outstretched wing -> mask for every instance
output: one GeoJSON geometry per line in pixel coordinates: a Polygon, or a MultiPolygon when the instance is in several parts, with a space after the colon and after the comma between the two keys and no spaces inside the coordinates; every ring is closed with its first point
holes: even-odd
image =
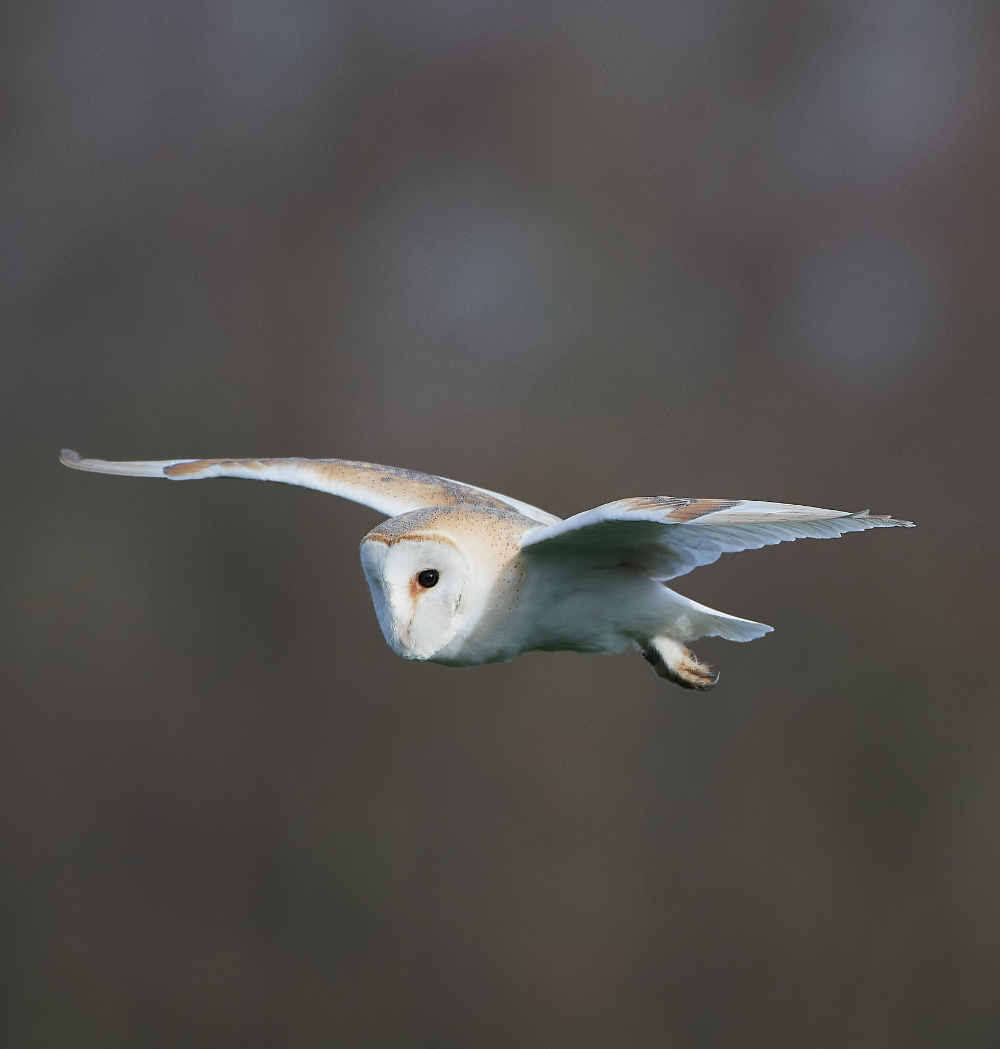
{"type": "Polygon", "coordinates": [[[854,513],[788,504],[743,500],[697,499],[662,497],[638,497],[616,501],[525,534],[521,545],[537,557],[579,557],[595,567],[625,564],[639,569],[660,580],[669,580],[717,560],[723,553],[763,547],[803,537],[830,538],[848,532],[887,527],[913,527],[911,522],[870,515],[868,511],[854,513]]]}
{"type": "Polygon", "coordinates": [[[556,524],[560,519],[537,508],[494,492],[440,477],[372,463],[331,459],[211,459],[117,462],[82,458],[75,451],[63,450],[59,459],[67,466],[84,471],[132,476],[159,477],[181,480],[221,477],[232,477],[275,481],[313,489],[338,496],[372,508],[390,517],[422,508],[463,505],[516,511],[545,525],[556,524]]]}

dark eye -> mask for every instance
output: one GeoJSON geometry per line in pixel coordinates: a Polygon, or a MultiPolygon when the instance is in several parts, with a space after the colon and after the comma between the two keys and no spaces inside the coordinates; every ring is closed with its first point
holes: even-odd
{"type": "Polygon", "coordinates": [[[432,588],[439,582],[439,571],[432,569],[428,569],[419,573],[417,577],[417,581],[422,588],[432,588]]]}

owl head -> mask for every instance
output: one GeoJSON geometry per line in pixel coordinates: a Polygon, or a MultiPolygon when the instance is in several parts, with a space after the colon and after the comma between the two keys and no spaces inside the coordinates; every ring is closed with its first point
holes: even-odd
{"type": "Polygon", "coordinates": [[[526,530],[539,524],[515,512],[486,507],[450,506],[407,512],[384,522],[367,535],[361,545],[361,559],[381,628],[389,647],[405,658],[462,666],[512,657],[514,653],[498,643],[498,638],[508,637],[507,620],[516,614],[517,596],[524,581],[519,540],[526,530]]]}
{"type": "Polygon", "coordinates": [[[370,533],[361,544],[361,561],[371,592],[379,623],[388,645],[399,655],[409,659],[429,660],[439,653],[455,638],[473,580],[472,561],[450,530],[433,527],[433,512],[415,511],[392,519],[370,533]]]}

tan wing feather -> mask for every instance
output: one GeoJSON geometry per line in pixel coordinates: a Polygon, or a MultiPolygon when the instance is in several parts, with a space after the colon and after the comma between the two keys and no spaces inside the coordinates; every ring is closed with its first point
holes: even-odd
{"type": "Polygon", "coordinates": [[[357,502],[390,516],[424,508],[448,506],[472,506],[515,510],[545,525],[557,523],[559,519],[537,508],[494,492],[441,477],[373,463],[332,459],[206,459],[118,462],[82,458],[72,450],[63,450],[59,460],[67,466],[84,471],[132,476],[162,477],[177,480],[229,477],[275,481],[313,489],[357,502]]]}

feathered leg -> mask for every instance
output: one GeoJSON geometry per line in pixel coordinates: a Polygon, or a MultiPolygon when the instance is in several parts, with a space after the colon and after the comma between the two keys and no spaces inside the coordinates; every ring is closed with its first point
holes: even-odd
{"type": "Polygon", "coordinates": [[[700,662],[686,645],[665,636],[651,638],[642,651],[643,657],[651,663],[657,675],[687,688],[703,691],[709,690],[717,683],[719,676],[718,672],[713,674],[709,666],[700,662]]]}

